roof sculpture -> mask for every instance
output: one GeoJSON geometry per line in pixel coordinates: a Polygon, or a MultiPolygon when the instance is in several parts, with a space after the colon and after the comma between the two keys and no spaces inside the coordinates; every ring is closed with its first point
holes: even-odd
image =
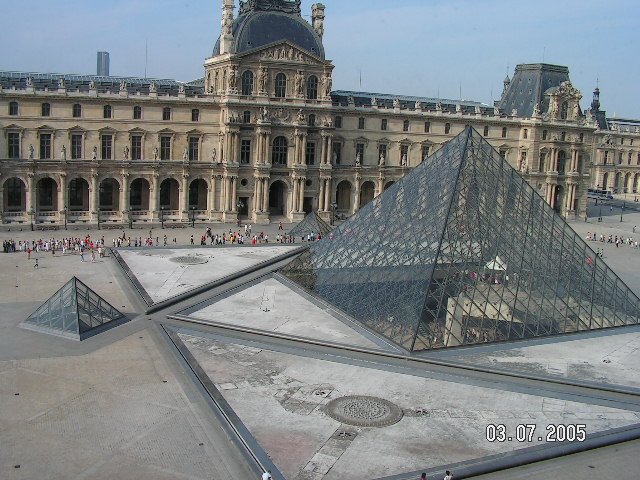
{"type": "Polygon", "coordinates": [[[411,351],[531,338],[640,323],[640,300],[520,175],[470,126],[463,132],[351,218],[284,268],[281,273],[374,332],[411,351]]]}
{"type": "Polygon", "coordinates": [[[109,326],[116,326],[127,318],[78,279],[74,277],[53,295],[21,324],[25,328],[61,336],[82,340],[96,333],[100,327],[109,326]]]}

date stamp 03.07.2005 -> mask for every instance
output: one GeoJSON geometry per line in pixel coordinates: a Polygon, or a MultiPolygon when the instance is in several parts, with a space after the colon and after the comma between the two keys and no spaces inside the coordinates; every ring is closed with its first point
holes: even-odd
{"type": "Polygon", "coordinates": [[[545,442],[549,443],[560,442],[584,442],[587,436],[586,425],[582,424],[548,424],[544,430],[538,431],[538,426],[535,424],[517,424],[515,428],[502,424],[488,424],[486,427],[486,440],[490,442],[497,442],[501,443],[508,442],[528,443],[537,442],[545,442]]]}

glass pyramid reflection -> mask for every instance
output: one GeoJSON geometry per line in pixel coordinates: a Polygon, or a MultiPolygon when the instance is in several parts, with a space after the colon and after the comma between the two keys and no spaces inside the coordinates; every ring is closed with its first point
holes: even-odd
{"type": "Polygon", "coordinates": [[[74,277],[53,295],[22,323],[22,327],[80,340],[97,333],[97,330],[106,325],[115,326],[122,323],[118,320],[126,320],[126,317],[78,279],[74,277]]]}
{"type": "Polygon", "coordinates": [[[311,212],[297,225],[292,229],[289,233],[295,237],[307,237],[309,234],[317,236],[319,232],[323,238],[332,230],[331,226],[324,221],[316,212],[311,212]]]}
{"type": "Polygon", "coordinates": [[[640,323],[640,300],[521,176],[470,126],[464,132],[449,142],[405,177],[284,268],[281,273],[374,332],[411,351],[538,337],[640,323]]]}

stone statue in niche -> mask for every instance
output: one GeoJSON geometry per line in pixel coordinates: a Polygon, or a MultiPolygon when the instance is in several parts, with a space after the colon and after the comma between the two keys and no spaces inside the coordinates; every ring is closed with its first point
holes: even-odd
{"type": "Polygon", "coordinates": [[[337,155],[336,151],[333,151],[332,156],[332,164],[335,165],[337,164],[337,155]]]}
{"type": "Polygon", "coordinates": [[[303,96],[304,94],[304,76],[302,70],[298,70],[298,71],[295,77],[295,89],[298,96],[303,96]]]}
{"type": "Polygon", "coordinates": [[[97,146],[94,146],[92,150],[92,160],[97,160],[98,151],[97,146]]]}
{"type": "Polygon", "coordinates": [[[421,110],[422,108],[421,102],[420,101],[416,101],[414,106],[415,110],[421,110]]]}
{"type": "Polygon", "coordinates": [[[361,159],[360,152],[357,152],[355,160],[355,164],[357,167],[361,166],[361,159]]]}
{"type": "Polygon", "coordinates": [[[159,152],[157,147],[154,147],[153,150],[153,159],[157,161],[158,160],[158,156],[159,152]]]}
{"type": "Polygon", "coordinates": [[[123,152],[124,156],[124,160],[129,160],[129,156],[130,150],[128,146],[125,146],[123,152]]]}
{"type": "Polygon", "coordinates": [[[324,88],[324,97],[328,99],[331,95],[332,85],[332,80],[331,76],[327,75],[323,76],[322,81],[324,88]]]}
{"type": "Polygon", "coordinates": [[[34,158],[34,148],[32,144],[30,144],[28,149],[29,153],[29,160],[33,160],[34,158]]]}
{"type": "Polygon", "coordinates": [[[259,74],[258,79],[259,92],[265,92],[267,88],[268,72],[266,67],[261,67],[260,70],[259,74]]]}
{"type": "Polygon", "coordinates": [[[152,93],[156,93],[157,91],[157,87],[155,83],[156,82],[151,82],[149,88],[149,92],[152,93]]]}
{"type": "Polygon", "coordinates": [[[188,161],[189,157],[189,153],[188,148],[185,147],[184,151],[183,152],[183,161],[188,161]]]}
{"type": "Polygon", "coordinates": [[[573,117],[574,119],[578,119],[580,115],[580,107],[578,102],[577,101],[574,105],[573,112],[573,117]]]}
{"type": "Polygon", "coordinates": [[[375,106],[374,107],[378,105],[377,100],[377,98],[376,97],[372,97],[371,102],[371,106],[375,106]]]}
{"type": "Polygon", "coordinates": [[[213,148],[212,153],[212,163],[217,163],[217,152],[216,148],[213,148]]]}
{"type": "Polygon", "coordinates": [[[516,117],[518,116],[518,110],[514,108],[513,110],[512,108],[511,116],[516,117]]]}
{"type": "Polygon", "coordinates": [[[297,119],[299,123],[303,123],[305,120],[305,116],[302,109],[299,109],[298,113],[297,114],[297,119]]]}
{"type": "Polygon", "coordinates": [[[436,111],[441,113],[443,110],[443,106],[441,102],[439,100],[436,104],[436,111]]]}
{"type": "Polygon", "coordinates": [[[179,88],[178,93],[181,94],[185,94],[185,87],[182,83],[180,86],[179,84],[179,88]]]}
{"type": "Polygon", "coordinates": [[[230,67],[229,74],[229,90],[232,91],[236,91],[237,89],[238,68],[234,65],[235,66],[230,67]]]}
{"type": "Polygon", "coordinates": [[[401,159],[401,166],[405,167],[406,165],[407,167],[407,156],[408,155],[404,154],[401,159]]]}
{"type": "Polygon", "coordinates": [[[384,153],[381,153],[380,155],[379,162],[379,166],[384,166],[386,162],[384,153]]]}
{"type": "Polygon", "coordinates": [[[394,99],[393,102],[393,107],[397,109],[401,108],[401,105],[399,99],[394,99]]]}

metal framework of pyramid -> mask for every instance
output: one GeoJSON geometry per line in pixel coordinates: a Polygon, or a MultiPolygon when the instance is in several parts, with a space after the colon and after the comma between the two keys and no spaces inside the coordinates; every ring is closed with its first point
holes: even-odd
{"type": "Polygon", "coordinates": [[[415,351],[564,334],[640,323],[640,300],[523,178],[470,126],[463,132],[351,218],[284,268],[281,273],[364,326],[408,350],[415,351]]]}
{"type": "Polygon", "coordinates": [[[332,230],[331,226],[318,216],[316,212],[311,212],[297,225],[290,231],[290,235],[296,237],[300,237],[304,236],[306,238],[309,234],[317,236],[319,232],[323,238],[332,230]]]}
{"type": "Polygon", "coordinates": [[[122,323],[127,318],[78,279],[74,277],[53,295],[21,324],[25,328],[61,336],[82,340],[105,329],[122,323]]]}

